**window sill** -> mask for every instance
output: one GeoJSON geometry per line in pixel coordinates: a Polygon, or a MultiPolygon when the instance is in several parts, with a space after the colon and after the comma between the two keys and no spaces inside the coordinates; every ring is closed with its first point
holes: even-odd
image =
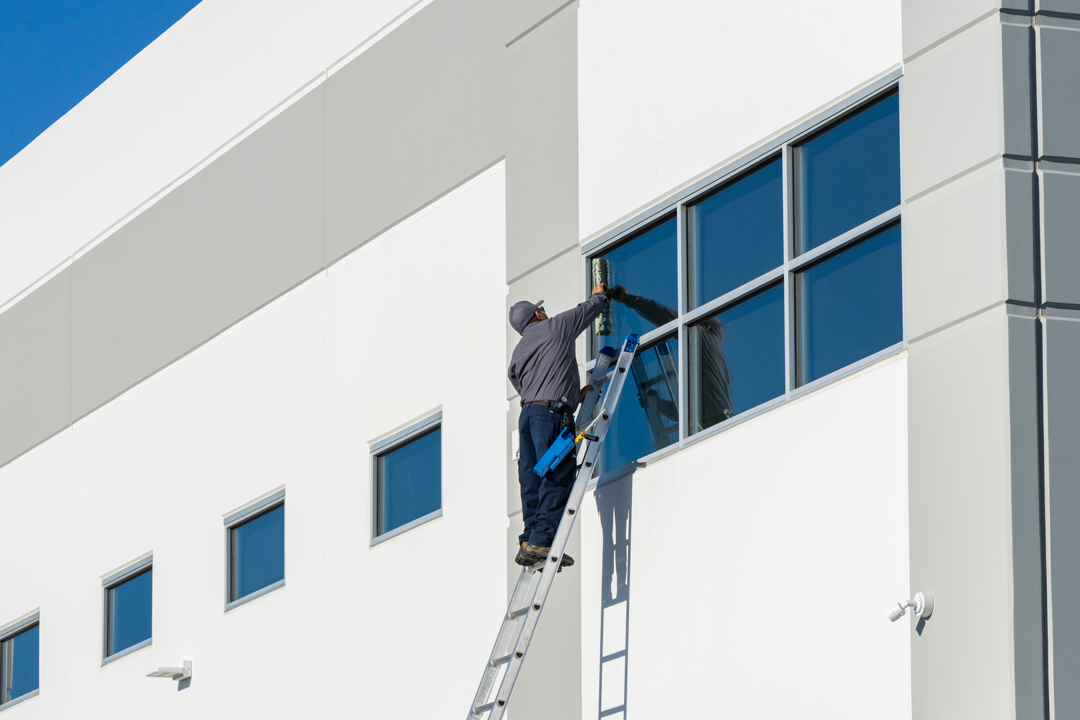
{"type": "Polygon", "coordinates": [[[225,609],[226,613],[240,606],[284,587],[287,582],[283,579],[252,593],[226,604],[225,609]]]}
{"type": "Polygon", "coordinates": [[[443,509],[439,509],[396,528],[371,539],[370,548],[375,546],[438,518],[443,516],[443,509]]]}
{"type": "Polygon", "coordinates": [[[102,667],[126,656],[152,645],[152,638],[147,639],[104,658],[101,663],[102,667]]]}
{"type": "Polygon", "coordinates": [[[10,701],[0,705],[0,712],[8,709],[27,700],[37,697],[40,692],[39,688],[32,691],[10,701]]]}

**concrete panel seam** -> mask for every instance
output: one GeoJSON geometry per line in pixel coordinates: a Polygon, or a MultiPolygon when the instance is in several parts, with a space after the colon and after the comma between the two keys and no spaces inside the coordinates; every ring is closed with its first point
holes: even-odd
{"type": "Polygon", "coordinates": [[[995,154],[980,162],[930,187],[925,189],[906,199],[905,203],[913,203],[929,194],[934,192],[983,168],[1001,159],[1001,155],[995,154]]]}
{"type": "Polygon", "coordinates": [[[73,254],[73,260],[77,260],[162,199],[245,139],[253,134],[325,82],[326,72],[321,72],[287,97],[188,169],[79,248],[73,254]]]}
{"type": "Polygon", "coordinates": [[[955,326],[993,311],[1002,306],[1008,304],[1005,300],[995,302],[980,309],[944,324],[908,340],[908,346],[914,343],[933,336],[955,326]]]}
{"type": "Polygon", "coordinates": [[[1000,9],[992,9],[927,46],[909,56],[903,59],[906,64],[930,52],[990,18],[1000,14],[1000,9]]]}
{"type": "Polygon", "coordinates": [[[513,278],[507,280],[507,285],[511,285],[521,280],[535,272],[563,258],[568,254],[573,253],[577,254],[580,250],[580,245],[574,244],[556,253],[545,260],[531,267],[513,278]]]}
{"type": "Polygon", "coordinates": [[[572,6],[576,9],[579,4],[579,0],[570,0],[565,3],[531,26],[523,32],[505,44],[506,49],[518,42],[538,28],[549,21],[557,15],[572,6]]]}
{"type": "Polygon", "coordinates": [[[18,292],[0,306],[0,315],[14,306],[72,264],[73,260],[73,256],[68,256],[63,260],[40,277],[18,292]]]}
{"type": "Polygon", "coordinates": [[[432,2],[434,0],[418,0],[361,42],[327,67],[325,73],[329,77],[367,50],[432,2]]]}
{"type": "Polygon", "coordinates": [[[1051,27],[1060,29],[1075,30],[1080,30],[1080,14],[1074,14],[1062,12],[1046,11],[1039,11],[1034,18],[1034,24],[1039,27],[1051,27]]]}

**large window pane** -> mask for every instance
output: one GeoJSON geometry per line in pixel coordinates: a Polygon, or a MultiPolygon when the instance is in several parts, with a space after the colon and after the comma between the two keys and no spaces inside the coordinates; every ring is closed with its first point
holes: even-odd
{"type": "Polygon", "coordinates": [[[381,535],[433,512],[441,508],[441,429],[437,429],[377,457],[376,501],[377,505],[376,535],[381,535]]]}
{"type": "Polygon", "coordinates": [[[148,570],[107,590],[108,619],[106,655],[110,656],[151,638],[152,614],[152,570],[148,570]]]}
{"type": "Polygon", "coordinates": [[[732,290],[783,264],[783,198],[781,161],[776,159],[724,188],[698,204],[688,207],[689,255],[689,307],[693,309],[732,290]]]}
{"type": "Polygon", "coordinates": [[[39,689],[39,626],[35,626],[0,642],[0,705],[39,689]]]}
{"type": "Polygon", "coordinates": [[[800,385],[815,380],[902,340],[901,227],[896,225],[796,275],[797,341],[798,380],[800,385]]]}
{"type": "Polygon", "coordinates": [[[795,149],[796,253],[800,254],[820,245],[896,206],[900,201],[899,111],[897,94],[893,92],[852,117],[795,149]]]}
{"type": "MultiPolygon", "coordinates": [[[[629,242],[593,259],[594,279],[606,281],[610,287],[621,286],[623,302],[608,302],[604,311],[593,324],[593,353],[605,345],[616,345],[629,333],[643,334],[674,319],[678,311],[677,286],[677,225],[674,217],[645,232],[629,242]]],[[[611,297],[620,297],[618,290],[611,297]]]]}
{"type": "Polygon", "coordinates": [[[785,393],[784,293],[782,284],[772,288],[706,319],[690,328],[690,398],[691,426],[696,433],[785,393]]]}
{"type": "Polygon", "coordinates": [[[284,559],[285,509],[284,504],[279,506],[243,524],[231,529],[231,583],[230,601],[238,600],[284,579],[285,575],[284,559]]]}
{"type": "Polygon", "coordinates": [[[612,417],[601,453],[600,469],[602,473],[622,466],[678,441],[678,351],[676,338],[672,337],[638,351],[631,366],[631,376],[627,378],[616,410],[612,417]]]}

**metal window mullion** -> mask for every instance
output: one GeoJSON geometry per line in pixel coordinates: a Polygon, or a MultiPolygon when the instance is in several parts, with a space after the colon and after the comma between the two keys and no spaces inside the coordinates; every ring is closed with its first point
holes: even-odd
{"type": "Polygon", "coordinates": [[[688,287],[688,254],[687,211],[686,205],[680,204],[677,208],[677,219],[678,315],[677,350],[679,354],[678,373],[679,443],[680,448],[689,434],[688,427],[688,369],[689,365],[686,327],[682,320],[687,311],[688,305],[687,293],[688,287]]]}
{"type": "Polygon", "coordinates": [[[831,240],[803,253],[796,258],[792,258],[791,265],[793,270],[798,270],[848,245],[852,244],[877,231],[891,222],[900,218],[902,214],[902,203],[888,210],[831,240]]]}
{"type": "Polygon", "coordinates": [[[736,303],[746,296],[752,295],[762,288],[772,284],[783,277],[785,267],[781,266],[748,282],[741,286],[686,313],[682,320],[683,324],[691,324],[706,317],[714,314],[728,306],[736,303]]]}
{"type": "Polygon", "coordinates": [[[795,359],[794,355],[796,351],[794,333],[794,298],[793,287],[794,277],[790,269],[793,255],[793,199],[792,146],[785,144],[782,151],[783,225],[784,258],[783,273],[785,354],[785,399],[789,396],[795,385],[794,378],[795,359]]]}

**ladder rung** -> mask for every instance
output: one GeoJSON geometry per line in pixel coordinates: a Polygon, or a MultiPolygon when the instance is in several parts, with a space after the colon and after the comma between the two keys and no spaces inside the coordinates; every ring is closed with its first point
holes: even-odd
{"type": "Polygon", "coordinates": [[[486,712],[490,710],[494,707],[495,703],[491,702],[481,706],[476,707],[472,710],[474,715],[481,715],[486,712]]]}
{"type": "Polygon", "coordinates": [[[491,667],[496,668],[510,661],[514,654],[510,654],[495,659],[490,662],[491,667]]]}
{"type": "Polygon", "coordinates": [[[516,619],[522,617],[527,614],[529,610],[528,606],[514,611],[508,614],[510,619],[516,619]]]}

